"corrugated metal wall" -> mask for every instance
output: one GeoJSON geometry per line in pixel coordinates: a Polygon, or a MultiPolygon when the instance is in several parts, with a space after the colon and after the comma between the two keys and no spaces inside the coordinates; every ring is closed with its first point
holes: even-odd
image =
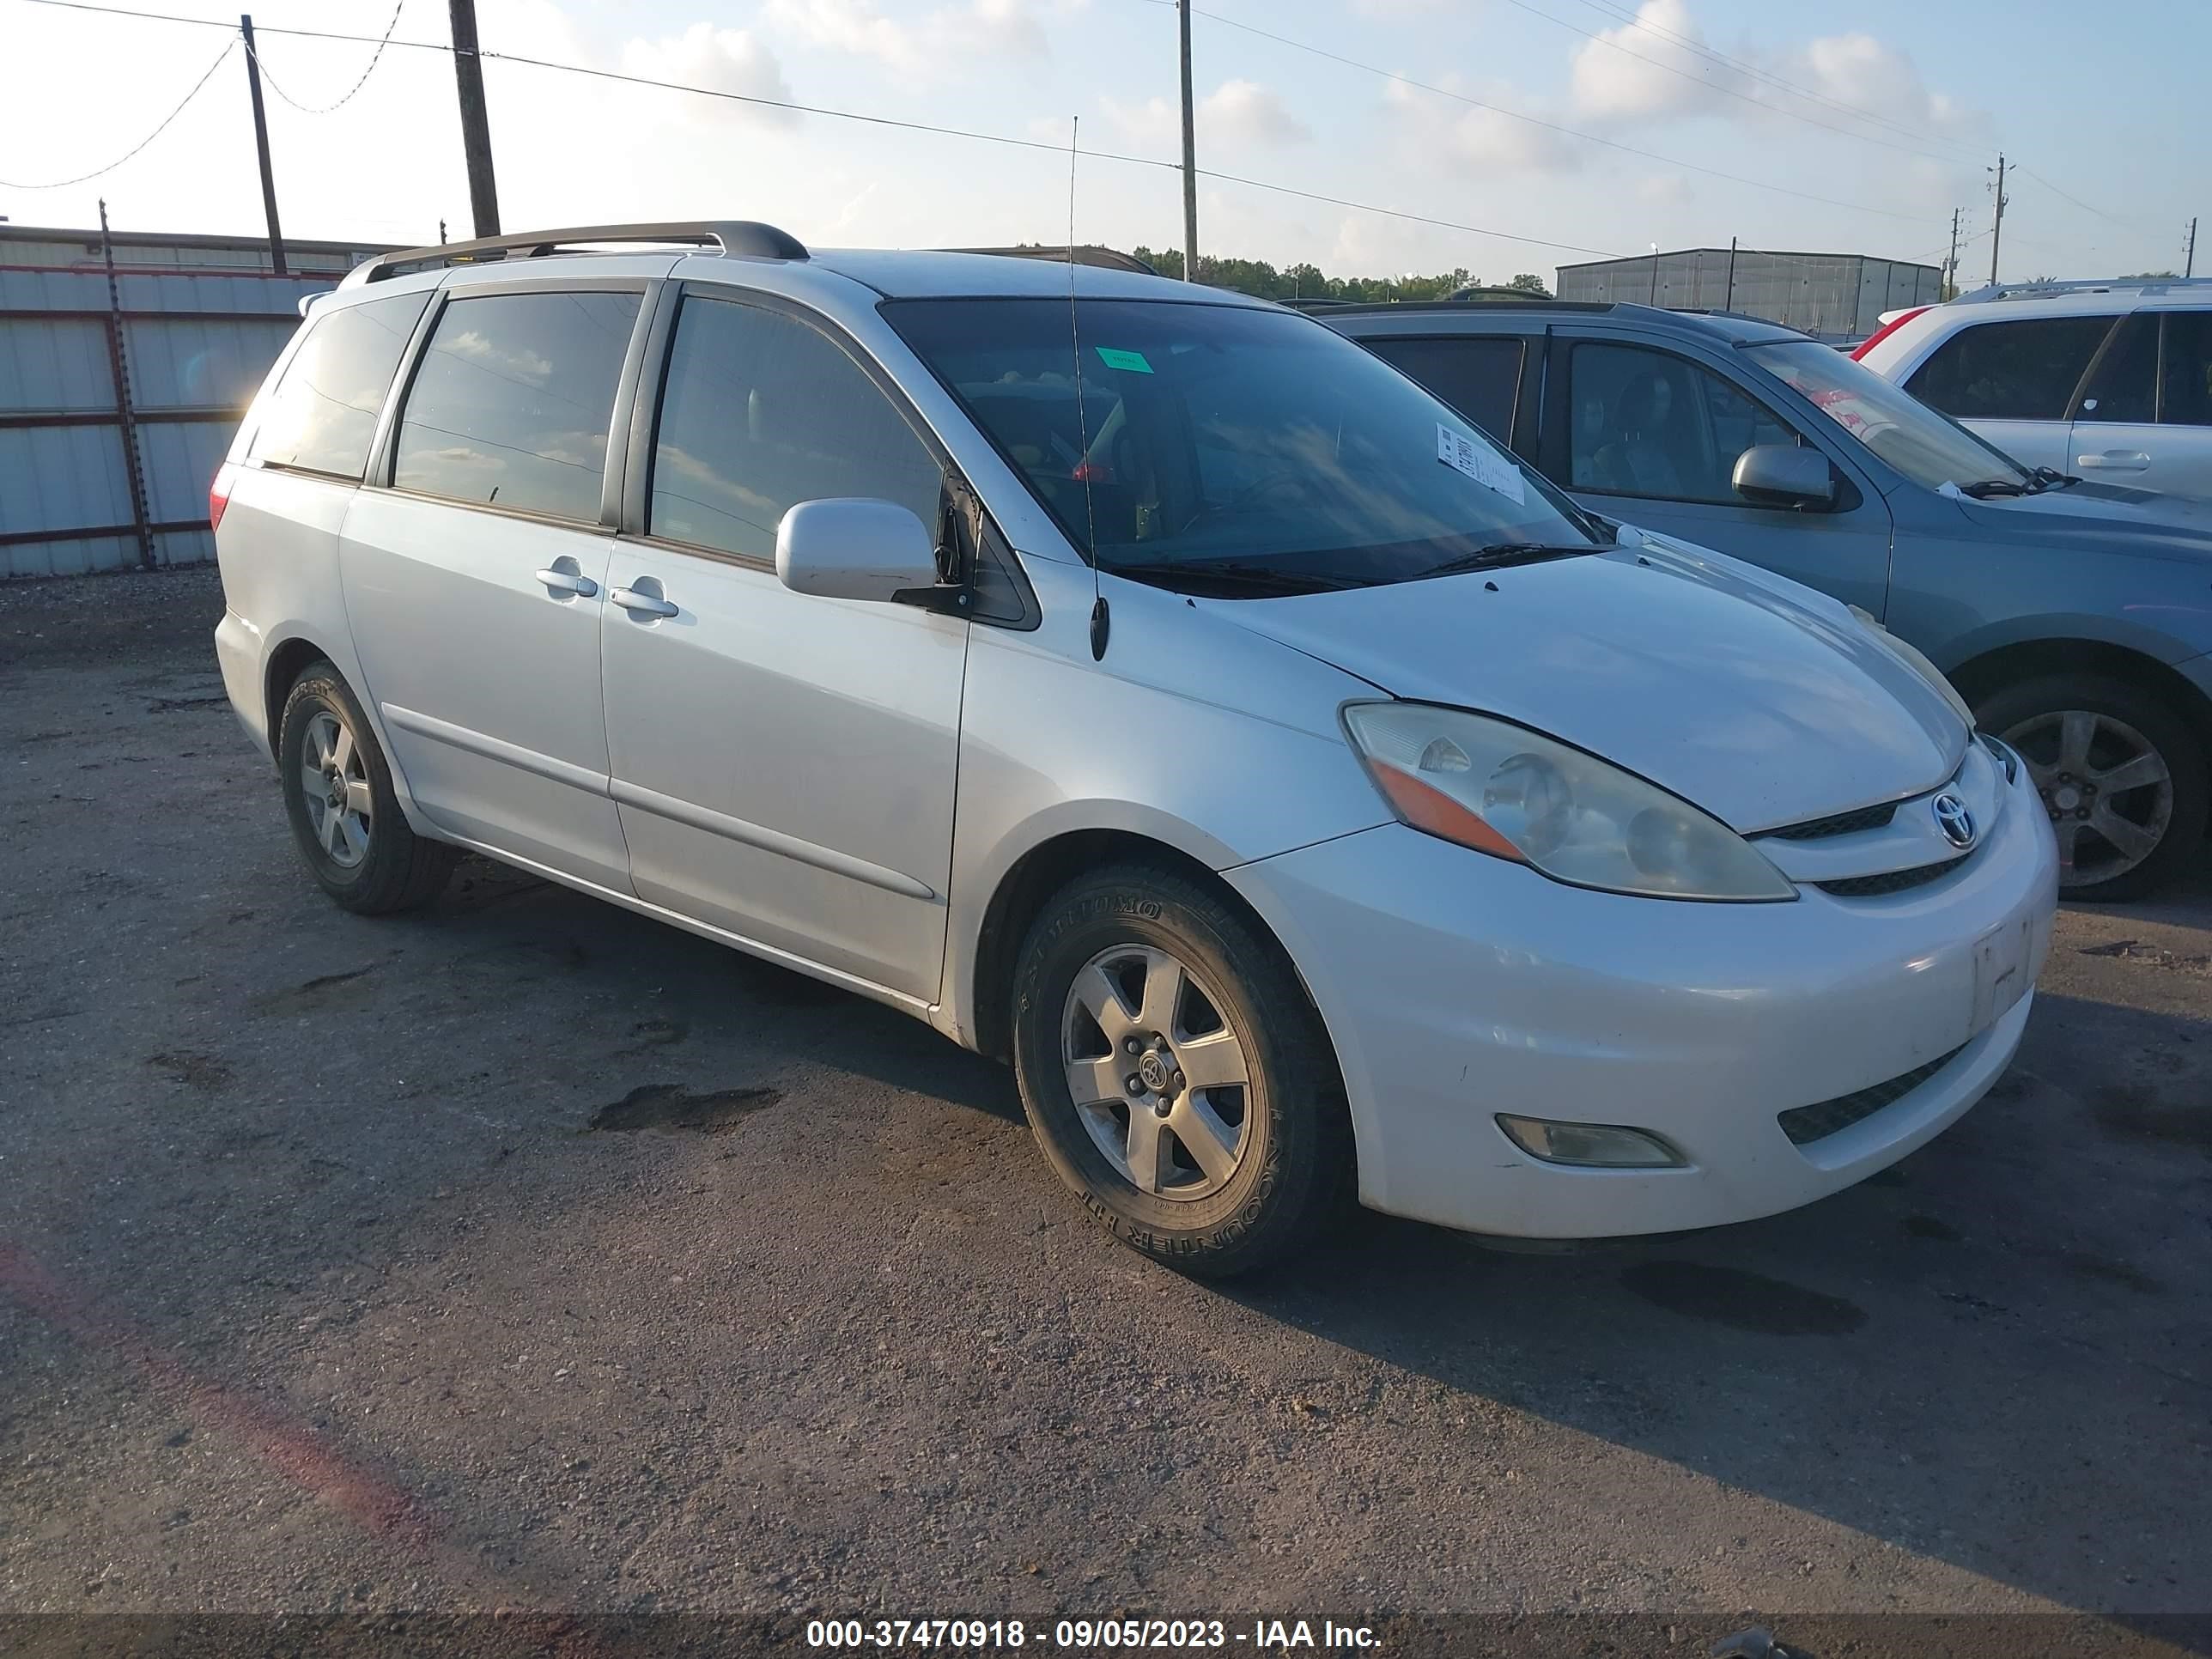
{"type": "Polygon", "coordinates": [[[117,244],[118,305],[112,310],[105,270],[85,268],[86,244],[57,240],[50,245],[11,239],[0,242],[0,577],[72,574],[150,562],[162,566],[211,559],[214,542],[207,526],[207,488],[245,406],[297,324],[300,297],[331,288],[343,265],[279,278],[264,270],[205,269],[224,249],[117,244]],[[135,502],[113,355],[118,342],[127,378],[144,503],[143,528],[135,502]]]}
{"type": "Polygon", "coordinates": [[[1732,310],[1835,340],[1860,337],[1874,331],[1882,311],[1935,301],[1939,296],[1940,271],[1931,266],[1868,257],[1736,250],[1731,281],[1729,249],[1689,250],[1559,268],[1557,294],[1564,301],[1654,304],[1675,310],[1732,310]]]}

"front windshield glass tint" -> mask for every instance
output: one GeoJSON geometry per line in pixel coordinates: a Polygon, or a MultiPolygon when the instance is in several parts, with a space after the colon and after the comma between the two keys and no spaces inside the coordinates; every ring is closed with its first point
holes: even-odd
{"type": "Polygon", "coordinates": [[[1996,480],[2024,484],[2027,477],[2018,465],[1960,425],[1838,351],[1809,340],[1755,345],[1747,349],[1754,357],[1904,476],[1929,489],[1996,480]]]}
{"type": "Polygon", "coordinates": [[[998,299],[892,302],[883,312],[1023,477],[1073,542],[1106,568],[1154,580],[1231,564],[1325,584],[1398,581],[1502,543],[1591,546],[1561,499],[1418,385],[1333,331],[1297,314],[1200,303],[998,299]],[[1079,339],[1081,408],[1076,391],[1079,339]]]}

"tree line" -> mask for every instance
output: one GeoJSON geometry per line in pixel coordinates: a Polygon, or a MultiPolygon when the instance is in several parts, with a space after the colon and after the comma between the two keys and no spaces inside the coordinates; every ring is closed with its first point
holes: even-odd
{"type": "MultiPolygon", "coordinates": [[[[1302,262],[1280,270],[1266,261],[1200,255],[1197,280],[1202,283],[1270,300],[1322,299],[1360,302],[1412,301],[1447,298],[1462,289],[1488,287],[1463,267],[1439,275],[1376,277],[1329,276],[1312,263],[1302,262]]],[[[1140,246],[1133,250],[1134,257],[1152,265],[1162,276],[1180,278],[1184,275],[1184,259],[1180,249],[1154,250],[1140,246]]],[[[1551,298],[1547,286],[1536,273],[1520,273],[1490,290],[1551,298]]]]}

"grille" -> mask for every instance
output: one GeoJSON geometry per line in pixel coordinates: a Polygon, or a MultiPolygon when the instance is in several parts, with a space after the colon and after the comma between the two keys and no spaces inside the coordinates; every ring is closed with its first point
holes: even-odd
{"type": "Polygon", "coordinates": [[[1902,1098],[1946,1066],[1962,1051],[1963,1045],[1919,1067],[1854,1093],[1780,1113],[1778,1120],[1791,1143],[1802,1146],[1841,1132],[1902,1098]]]}
{"type": "Polygon", "coordinates": [[[1963,864],[1970,854],[1963,855],[1919,866],[1875,874],[1814,883],[1823,891],[1836,896],[1858,897],[1883,896],[1905,890],[1934,881],[1963,864]]]}
{"type": "Polygon", "coordinates": [[[1765,838],[1799,841],[1815,840],[1886,826],[1892,822],[1898,805],[1893,802],[1858,809],[1767,832],[1765,838]]]}

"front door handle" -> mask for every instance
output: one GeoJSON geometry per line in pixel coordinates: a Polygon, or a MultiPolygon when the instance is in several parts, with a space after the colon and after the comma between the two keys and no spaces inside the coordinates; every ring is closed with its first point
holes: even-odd
{"type": "Polygon", "coordinates": [[[556,568],[541,568],[534,573],[536,580],[554,593],[586,599],[595,596],[599,590],[596,582],[578,574],[556,568]]]}
{"type": "Polygon", "coordinates": [[[659,617],[668,617],[678,614],[679,607],[658,596],[626,586],[616,586],[609,596],[613,604],[631,612],[659,617]]]}
{"type": "Polygon", "coordinates": [[[2076,465],[2085,469],[2141,471],[2147,469],[2150,463],[2147,452],[2109,450],[2100,453],[2085,453],[2078,456],[2076,465]]]}

